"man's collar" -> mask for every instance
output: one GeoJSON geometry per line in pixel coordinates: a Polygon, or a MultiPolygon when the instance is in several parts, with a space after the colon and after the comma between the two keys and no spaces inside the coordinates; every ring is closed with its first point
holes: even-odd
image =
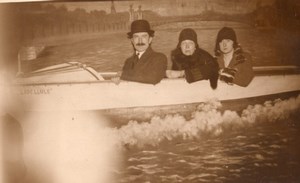
{"type": "Polygon", "coordinates": [[[146,50],[141,52],[135,51],[135,53],[139,58],[140,59],[143,54],[144,54],[146,50]]]}
{"type": "Polygon", "coordinates": [[[152,49],[150,45],[145,51],[141,52],[135,51],[134,54],[137,55],[135,54],[139,53],[139,60],[142,56],[143,54],[144,56],[144,57],[148,55],[148,54],[152,52],[152,49]]]}

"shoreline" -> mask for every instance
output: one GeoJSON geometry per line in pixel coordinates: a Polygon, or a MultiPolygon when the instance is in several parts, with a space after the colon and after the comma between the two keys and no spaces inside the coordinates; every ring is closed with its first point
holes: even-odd
{"type": "MultiPolygon", "coordinates": [[[[23,42],[23,46],[51,46],[74,43],[80,41],[97,38],[98,36],[102,36],[107,35],[111,36],[115,34],[124,34],[125,38],[126,37],[126,33],[131,30],[126,30],[111,31],[101,32],[81,33],[66,35],[58,35],[42,38],[37,38],[30,40],[24,40],[23,42]]],[[[240,22],[226,21],[192,21],[188,22],[179,22],[164,24],[165,25],[154,26],[153,29],[157,31],[168,31],[180,30],[184,28],[189,27],[196,29],[211,30],[217,30],[221,28],[223,26],[228,26],[240,29],[240,28],[245,29],[250,29],[254,28],[247,24],[244,24],[240,22]]]]}
{"type": "Polygon", "coordinates": [[[36,38],[31,40],[27,40],[23,41],[23,46],[42,46],[40,45],[47,46],[52,46],[68,44],[91,39],[94,39],[100,36],[108,35],[111,36],[115,34],[123,33],[124,32],[124,36],[126,36],[126,31],[115,31],[113,32],[101,32],[93,33],[75,34],[67,35],[53,36],[45,38],[36,38]]]}

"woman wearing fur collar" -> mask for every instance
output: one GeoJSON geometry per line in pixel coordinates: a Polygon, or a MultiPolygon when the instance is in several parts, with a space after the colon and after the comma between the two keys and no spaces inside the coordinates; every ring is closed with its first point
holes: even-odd
{"type": "Polygon", "coordinates": [[[166,74],[170,78],[185,77],[188,83],[195,82],[201,80],[210,80],[210,85],[214,90],[217,86],[218,76],[218,72],[219,68],[217,63],[213,57],[207,52],[200,48],[197,41],[197,34],[193,29],[187,28],[182,30],[179,36],[179,42],[176,48],[172,51],[171,55],[172,63],[172,70],[168,70],[166,74]]]}
{"type": "Polygon", "coordinates": [[[249,85],[254,76],[252,65],[252,59],[249,53],[244,52],[238,43],[235,31],[231,28],[227,27],[223,27],[218,33],[216,41],[215,49],[215,53],[220,69],[219,73],[220,75],[220,80],[229,84],[234,84],[245,87],[249,85]]]}

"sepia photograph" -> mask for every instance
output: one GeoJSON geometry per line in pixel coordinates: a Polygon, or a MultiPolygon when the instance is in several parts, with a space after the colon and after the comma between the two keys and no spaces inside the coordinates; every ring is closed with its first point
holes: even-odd
{"type": "Polygon", "coordinates": [[[300,183],[300,1],[296,0],[92,0],[2,0],[0,4],[0,155],[0,183],[195,183],[300,183]]]}

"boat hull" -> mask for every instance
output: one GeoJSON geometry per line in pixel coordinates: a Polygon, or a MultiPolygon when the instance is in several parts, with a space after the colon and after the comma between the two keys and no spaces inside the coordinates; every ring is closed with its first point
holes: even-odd
{"type": "MultiPolygon", "coordinates": [[[[134,107],[128,108],[110,109],[100,110],[96,112],[109,119],[111,127],[119,127],[128,124],[129,121],[132,120],[139,122],[146,122],[151,120],[155,116],[163,118],[169,115],[174,115],[179,114],[184,117],[188,120],[192,118],[192,113],[198,110],[198,106],[202,104],[207,104],[203,102],[197,103],[192,103],[172,105],[156,106],[146,107],[134,107]]],[[[209,101],[212,102],[220,102],[221,106],[219,106],[217,110],[223,113],[225,110],[229,110],[237,112],[239,114],[250,105],[254,106],[259,104],[262,105],[267,101],[272,101],[280,99],[280,100],[284,100],[288,99],[292,97],[296,97],[300,95],[300,90],[296,91],[286,92],[280,93],[253,97],[219,101],[209,101]]]]}
{"type": "MultiPolygon", "coordinates": [[[[284,99],[293,96],[297,96],[300,92],[300,75],[299,68],[286,66],[277,67],[272,65],[271,67],[261,67],[255,68],[256,75],[247,87],[242,87],[235,85],[230,85],[219,81],[217,89],[213,90],[210,86],[208,80],[204,80],[189,84],[183,78],[177,79],[163,79],[159,84],[155,85],[124,81],[116,84],[109,80],[103,80],[81,81],[77,82],[71,81],[53,82],[50,75],[50,80],[43,82],[35,82],[24,79],[14,85],[14,90],[24,110],[29,112],[82,111],[97,111],[120,124],[127,123],[129,119],[146,120],[156,115],[160,116],[179,112],[182,114],[187,115],[196,109],[197,105],[211,101],[220,101],[224,107],[221,110],[229,109],[239,111],[247,107],[247,105],[261,103],[267,100],[272,100],[278,98],[284,99]]],[[[109,74],[102,73],[105,79],[109,74]]],[[[76,72],[74,72],[74,77],[76,76],[76,72]]]]}
{"type": "Polygon", "coordinates": [[[242,87],[235,85],[231,85],[221,82],[218,83],[218,89],[212,90],[207,80],[197,82],[190,84],[183,79],[165,79],[156,85],[152,85],[132,82],[123,81],[117,85],[110,81],[81,82],[65,83],[29,84],[16,85],[15,90],[23,103],[27,106],[25,110],[34,111],[42,111],[87,110],[97,110],[123,108],[159,106],[169,105],[188,104],[205,102],[212,99],[217,99],[221,101],[256,97],[274,94],[300,90],[300,75],[296,74],[280,75],[256,76],[252,81],[248,87],[242,87]]]}

